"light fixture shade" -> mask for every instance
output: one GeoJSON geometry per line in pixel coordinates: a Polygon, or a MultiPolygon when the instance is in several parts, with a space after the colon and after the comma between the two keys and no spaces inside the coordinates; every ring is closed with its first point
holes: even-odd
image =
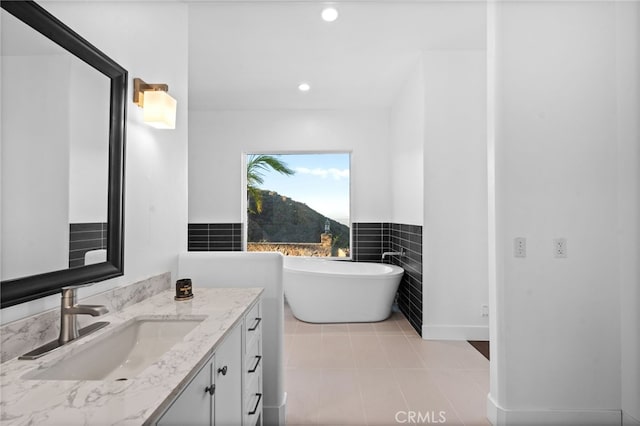
{"type": "Polygon", "coordinates": [[[153,127],[160,129],[175,129],[177,105],[177,101],[166,92],[161,90],[153,90],[149,91],[144,91],[144,97],[143,118],[144,122],[153,127]]]}

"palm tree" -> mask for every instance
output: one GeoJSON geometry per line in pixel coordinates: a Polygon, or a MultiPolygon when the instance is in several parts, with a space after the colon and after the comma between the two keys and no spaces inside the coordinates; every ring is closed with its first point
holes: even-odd
{"type": "Polygon", "coordinates": [[[253,154],[248,156],[247,169],[247,186],[248,198],[253,200],[255,204],[257,213],[262,213],[262,195],[258,186],[262,184],[264,180],[263,177],[265,172],[272,170],[285,175],[290,176],[295,174],[295,171],[289,168],[285,163],[275,156],[267,155],[257,155],[253,154]]]}

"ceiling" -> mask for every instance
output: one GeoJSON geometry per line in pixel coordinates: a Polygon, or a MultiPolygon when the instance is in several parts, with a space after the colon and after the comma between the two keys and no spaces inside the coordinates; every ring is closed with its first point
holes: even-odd
{"type": "Polygon", "coordinates": [[[336,22],[328,23],[319,18],[324,2],[193,2],[189,3],[189,107],[195,110],[224,109],[300,109],[387,108],[411,71],[419,64],[422,49],[485,49],[485,5],[481,2],[404,2],[400,1],[340,3],[336,5],[340,15],[336,22]],[[303,81],[312,85],[308,93],[298,92],[297,85],[303,81]]]}

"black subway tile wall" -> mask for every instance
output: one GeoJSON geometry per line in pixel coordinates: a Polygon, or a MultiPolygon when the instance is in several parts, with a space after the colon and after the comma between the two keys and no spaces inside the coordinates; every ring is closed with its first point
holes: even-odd
{"type": "Polygon", "coordinates": [[[422,303],[423,299],[422,292],[423,287],[422,272],[422,226],[398,224],[391,224],[391,228],[388,249],[387,251],[397,252],[404,251],[406,256],[392,256],[389,262],[402,267],[405,271],[398,292],[398,305],[400,309],[416,331],[421,335],[422,329],[422,303]]]}
{"type": "Polygon", "coordinates": [[[107,223],[70,223],[69,248],[69,268],[79,267],[85,265],[84,258],[87,251],[107,248],[107,223]]]}
{"type": "Polygon", "coordinates": [[[388,228],[387,224],[379,223],[352,223],[352,245],[351,249],[352,259],[357,262],[380,262],[382,253],[384,250],[385,242],[388,238],[388,228]]]}
{"type": "Polygon", "coordinates": [[[383,252],[405,252],[405,256],[390,256],[384,261],[404,267],[405,273],[399,287],[397,300],[399,308],[417,332],[421,335],[422,325],[422,226],[388,223],[352,223],[352,257],[355,262],[381,262],[383,252]]]}
{"type": "Polygon", "coordinates": [[[211,224],[188,224],[188,251],[242,251],[242,223],[213,223],[211,224]]]}

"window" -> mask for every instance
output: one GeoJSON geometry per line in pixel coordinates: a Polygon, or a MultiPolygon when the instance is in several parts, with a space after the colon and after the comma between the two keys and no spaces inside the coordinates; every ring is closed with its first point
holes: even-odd
{"type": "Polygon", "coordinates": [[[287,256],[350,257],[350,153],[306,153],[304,154],[248,154],[246,159],[247,169],[247,251],[279,251],[287,256]]]}

